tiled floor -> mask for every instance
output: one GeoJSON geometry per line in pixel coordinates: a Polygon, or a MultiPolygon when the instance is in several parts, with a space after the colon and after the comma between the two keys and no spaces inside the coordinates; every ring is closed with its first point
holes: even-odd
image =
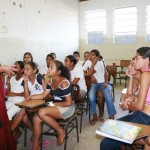
{"type": "MultiPolygon", "coordinates": [[[[76,134],[75,130],[70,133],[69,135],[67,147],[67,150],[100,150],[99,145],[102,138],[102,137],[96,135],[95,132],[98,127],[102,124],[101,122],[97,122],[95,126],[89,126],[88,113],[86,116],[84,113],[84,117],[82,133],[79,136],[80,139],[78,144],[76,138],[76,134]]],[[[115,96],[116,98],[114,103],[117,111],[117,115],[115,117],[116,119],[128,113],[127,111],[122,111],[119,106],[119,103],[122,89],[125,88],[122,86],[124,86],[123,84],[121,85],[118,84],[116,88],[115,89],[115,96]]],[[[30,150],[31,148],[31,143],[30,141],[31,133],[28,129],[28,134],[27,145],[25,148],[23,144],[24,142],[23,133],[22,135],[18,142],[17,149],[20,150],[30,150]]],[[[53,144],[49,144],[48,146],[43,148],[43,150],[63,150],[63,145],[61,146],[56,146],[56,143],[54,142],[53,144]]],[[[107,119],[108,117],[108,116],[106,108],[105,107],[104,118],[107,119]]],[[[45,135],[44,139],[50,140],[54,139],[55,140],[55,137],[46,137],[45,135]]]]}

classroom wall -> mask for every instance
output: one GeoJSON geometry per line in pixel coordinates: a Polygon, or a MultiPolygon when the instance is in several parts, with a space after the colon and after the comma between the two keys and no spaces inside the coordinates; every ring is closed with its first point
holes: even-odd
{"type": "Polygon", "coordinates": [[[41,67],[46,64],[45,61],[46,55],[51,52],[55,52],[58,59],[64,61],[65,56],[74,52],[72,51],[78,50],[79,44],[79,28],[78,11],[79,5],[78,0],[0,0],[0,64],[10,64],[14,63],[14,61],[18,60],[22,60],[23,55],[27,50],[33,54],[34,59],[39,65],[41,67]]]}
{"type": "Polygon", "coordinates": [[[114,1],[106,0],[91,0],[87,1],[81,2],[79,7],[80,13],[80,31],[79,29],[80,36],[79,34],[80,40],[80,44],[79,51],[80,49],[82,59],[83,59],[83,55],[85,51],[89,51],[96,48],[96,49],[100,50],[101,55],[103,56],[106,64],[112,64],[112,62],[116,62],[116,64],[119,64],[121,58],[122,59],[130,59],[134,56],[137,49],[142,46],[150,46],[150,43],[146,43],[145,40],[145,15],[146,5],[149,4],[150,4],[150,0],[112,0],[114,1]],[[113,44],[113,8],[127,7],[131,7],[129,6],[137,6],[138,10],[138,33],[137,42],[133,44],[113,44]],[[86,42],[85,23],[85,10],[92,10],[95,9],[106,9],[107,11],[107,21],[108,35],[107,43],[105,44],[96,44],[98,45],[91,44],[87,44],[86,42]]]}

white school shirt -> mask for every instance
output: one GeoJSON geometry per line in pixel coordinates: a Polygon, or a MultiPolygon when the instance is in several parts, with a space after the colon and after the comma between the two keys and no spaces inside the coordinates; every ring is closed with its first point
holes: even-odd
{"type": "MultiPolygon", "coordinates": [[[[14,93],[20,93],[24,92],[24,87],[22,86],[23,78],[23,76],[20,80],[16,80],[16,75],[15,75],[11,77],[10,80],[10,91],[14,93]]],[[[7,100],[10,100],[14,102],[18,100],[24,100],[24,97],[22,96],[12,96],[7,98],[9,99],[7,100]]]]}
{"type": "MultiPolygon", "coordinates": [[[[97,81],[97,83],[102,83],[106,80],[104,78],[105,70],[104,65],[102,61],[97,61],[97,62],[94,67],[95,72],[96,71],[93,75],[96,79],[97,81]]],[[[85,71],[91,67],[92,63],[90,60],[87,60],[83,66],[83,70],[85,71]]]]}
{"type": "Polygon", "coordinates": [[[79,85],[80,89],[85,90],[83,91],[87,91],[86,83],[85,82],[85,78],[83,70],[84,69],[80,66],[75,66],[73,70],[70,71],[71,77],[71,81],[72,81],[76,78],[80,78],[80,79],[77,84],[79,85]]]}
{"type": "Polygon", "coordinates": [[[34,95],[43,93],[44,91],[42,84],[41,85],[37,80],[37,76],[39,75],[40,77],[41,83],[42,83],[43,76],[41,74],[36,74],[36,78],[34,84],[32,84],[28,79],[28,83],[26,84],[28,84],[28,88],[30,92],[30,95],[34,95]]]}
{"type": "Polygon", "coordinates": [[[77,66],[82,67],[83,65],[83,61],[79,60],[76,64],[75,66],[77,66]]]}

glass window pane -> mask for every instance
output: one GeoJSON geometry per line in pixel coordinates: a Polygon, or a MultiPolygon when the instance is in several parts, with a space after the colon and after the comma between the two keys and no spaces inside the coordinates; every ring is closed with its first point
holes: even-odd
{"type": "Polygon", "coordinates": [[[147,5],[146,14],[146,41],[149,42],[150,42],[150,5],[147,5]]]}
{"type": "Polygon", "coordinates": [[[126,8],[120,8],[114,9],[114,42],[117,43],[131,43],[136,42],[137,30],[137,8],[135,7],[130,7],[126,8]]]}
{"type": "Polygon", "coordinates": [[[106,26],[106,10],[89,10],[85,12],[86,24],[85,22],[87,36],[88,40],[88,43],[91,44],[101,44],[106,42],[106,33],[107,35],[106,31],[107,27],[106,26]]]}

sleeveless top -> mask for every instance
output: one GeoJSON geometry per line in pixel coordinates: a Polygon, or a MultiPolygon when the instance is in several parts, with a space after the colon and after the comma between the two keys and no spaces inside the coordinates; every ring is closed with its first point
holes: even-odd
{"type": "Polygon", "coordinates": [[[52,95],[54,99],[52,100],[55,102],[60,102],[65,101],[65,96],[67,96],[71,94],[71,85],[69,81],[67,79],[62,81],[61,82],[58,87],[54,90],[53,90],[51,86],[52,84],[52,80],[51,78],[51,82],[47,84],[47,85],[46,89],[49,90],[50,90],[51,97],[52,95]],[[68,84],[69,82],[68,87],[64,88],[66,89],[61,88],[61,84],[64,82],[68,82],[68,84]]]}

